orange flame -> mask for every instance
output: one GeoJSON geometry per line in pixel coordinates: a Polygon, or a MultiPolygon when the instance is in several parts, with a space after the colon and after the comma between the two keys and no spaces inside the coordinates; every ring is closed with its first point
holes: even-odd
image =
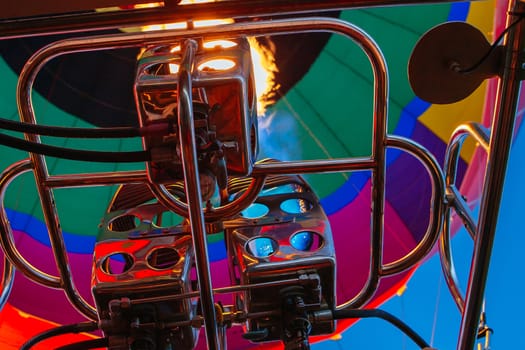
{"type": "Polygon", "coordinates": [[[250,46],[255,78],[257,97],[257,107],[259,115],[263,115],[266,109],[273,101],[275,97],[275,92],[278,87],[275,82],[275,74],[278,70],[274,56],[270,49],[262,45],[254,38],[249,38],[250,46]]]}

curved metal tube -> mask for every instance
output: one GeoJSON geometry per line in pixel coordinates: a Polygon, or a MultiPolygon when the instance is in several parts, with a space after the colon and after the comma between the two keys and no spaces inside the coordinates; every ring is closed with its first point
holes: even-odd
{"type": "Polygon", "coordinates": [[[485,151],[489,152],[490,134],[490,130],[483,125],[479,123],[475,122],[468,122],[457,127],[453,133],[451,138],[455,138],[459,134],[467,133],[471,135],[479,144],[485,151]]]}
{"type": "Polygon", "coordinates": [[[443,231],[439,243],[439,251],[442,270],[448,287],[452,297],[461,314],[464,310],[464,298],[460,286],[455,267],[452,251],[450,232],[450,215],[451,209],[449,206],[445,212],[445,217],[443,231]]]}
{"type": "Polygon", "coordinates": [[[0,311],[3,309],[9,297],[14,283],[15,271],[12,265],[5,255],[4,257],[4,270],[2,276],[2,280],[0,288],[0,311]]]}
{"type": "Polygon", "coordinates": [[[415,265],[431,251],[439,236],[443,222],[443,216],[445,204],[444,199],[445,190],[444,189],[444,175],[437,161],[425,148],[410,140],[401,137],[393,136],[388,136],[386,146],[397,148],[406,151],[416,157],[426,168],[431,178],[432,187],[431,208],[431,213],[427,229],[422,239],[414,249],[402,258],[394,262],[384,265],[381,271],[381,275],[392,275],[403,271],[415,265]]]}
{"type": "MultiPolygon", "coordinates": [[[[51,245],[59,273],[61,277],[61,286],[69,300],[75,307],[80,312],[88,318],[95,320],[97,319],[96,309],[91,305],[89,305],[79,293],[75,286],[70,269],[69,261],[62,234],[61,228],[56,210],[54,198],[51,190],[40,185],[36,187],[38,188],[46,222],[49,232],[49,236],[51,245]]],[[[42,168],[40,169],[35,165],[35,178],[42,178],[47,169],[42,168]]],[[[34,160],[40,157],[43,162],[43,157],[35,155],[31,155],[34,160]]]]}
{"type": "MultiPolygon", "coordinates": [[[[258,175],[253,178],[251,183],[244,193],[240,197],[225,205],[221,206],[210,211],[208,209],[204,214],[205,220],[211,221],[233,217],[246,208],[255,200],[264,186],[265,180],[265,175],[258,175]]],[[[165,185],[149,182],[148,184],[152,192],[155,196],[163,205],[172,210],[177,214],[184,217],[188,217],[189,215],[188,205],[180,200],[169,192],[165,185]]]]}
{"type": "Polygon", "coordinates": [[[490,132],[481,124],[472,122],[463,124],[456,128],[453,133],[447,146],[445,157],[444,167],[446,176],[446,182],[447,186],[455,183],[457,172],[457,166],[460,154],[461,148],[467,136],[472,136],[485,151],[488,151],[488,143],[490,139],[490,132]]]}
{"type": "MultiPolygon", "coordinates": [[[[168,43],[178,40],[205,36],[211,39],[247,35],[255,36],[259,35],[282,34],[296,32],[325,31],[339,33],[353,40],[361,46],[371,63],[374,76],[374,104],[373,108],[374,120],[372,155],[372,162],[365,162],[367,169],[373,164],[372,179],[373,193],[372,204],[372,231],[371,244],[373,250],[378,250],[377,254],[372,255],[370,263],[370,271],[380,271],[382,256],[384,195],[385,149],[387,110],[388,89],[387,85],[388,77],[386,63],[379,47],[367,34],[357,27],[341,20],[321,18],[308,18],[304,19],[278,20],[247,23],[237,23],[209,28],[201,28],[161,32],[141,33],[129,33],[107,36],[99,36],[76,39],[69,39],[51,44],[34,54],[21,72],[17,92],[17,101],[20,107],[19,111],[24,121],[35,123],[30,91],[37,74],[46,62],[55,57],[68,53],[130,47],[168,43]]],[[[341,307],[347,307],[351,305],[362,305],[371,298],[378,284],[379,276],[373,272],[372,277],[360,293],[352,300],[341,307]]],[[[39,164],[43,164],[43,157],[38,157],[42,159],[39,164]]],[[[331,166],[330,171],[337,170],[331,166]]],[[[32,141],[40,141],[35,137],[32,141]]],[[[46,176],[40,177],[45,180],[46,176]]]]}
{"type": "MultiPolygon", "coordinates": [[[[444,167],[446,179],[448,205],[453,207],[462,220],[467,230],[472,237],[475,237],[476,227],[473,215],[472,215],[466,202],[461,195],[455,185],[460,154],[463,143],[468,136],[472,136],[486,152],[488,149],[488,143],[490,139],[490,132],[482,125],[478,123],[466,123],[456,128],[451,137],[446,149],[444,167]]],[[[450,215],[446,215],[446,220],[450,220],[450,215]]]]}
{"type": "MultiPolygon", "coordinates": [[[[314,32],[324,31],[342,34],[359,43],[368,55],[379,55],[382,59],[374,58],[375,64],[387,68],[380,50],[370,37],[357,27],[339,19],[312,17],[314,18],[302,18],[244,23],[236,23],[211,27],[180,30],[171,30],[159,32],[137,33],[124,33],[112,35],[103,35],[80,38],[75,38],[54,42],[38,51],[30,58],[20,73],[17,91],[17,101],[21,118],[25,120],[30,120],[29,116],[34,114],[31,97],[31,90],[36,76],[46,62],[61,55],[79,52],[93,51],[166,44],[185,39],[205,36],[210,39],[227,37],[231,38],[246,35],[254,36],[287,34],[295,32],[314,32]]],[[[386,101],[387,93],[376,93],[380,88],[375,88],[376,95],[384,95],[380,99],[386,101]]],[[[387,89],[382,77],[377,84],[387,89]]],[[[374,113],[379,110],[376,106],[374,113]]]]}
{"type": "MultiPolygon", "coordinates": [[[[30,158],[34,169],[34,173],[46,225],[48,229],[51,246],[60,276],[60,287],[64,290],[66,295],[72,304],[83,314],[87,317],[93,319],[97,319],[96,309],[84,300],[77,290],[74,284],[71,273],[67,254],[62,236],[62,233],[56,209],[52,191],[43,185],[49,176],[44,156],[30,153],[30,158]]],[[[21,118],[24,122],[36,124],[33,109],[31,104],[29,114],[20,114],[21,118]]],[[[25,138],[29,141],[41,143],[38,135],[25,134],[25,138]]],[[[18,107],[20,112],[26,107],[19,104],[18,107]]]]}
{"type": "Polygon", "coordinates": [[[0,242],[5,255],[8,260],[12,264],[29,279],[39,284],[53,288],[61,288],[61,281],[60,277],[50,275],[38,269],[26,260],[18,250],[15,245],[11,226],[7,218],[7,214],[5,209],[4,202],[5,194],[8,186],[16,177],[33,169],[32,164],[28,159],[15,163],[5,170],[0,177],[0,216],[1,220],[0,224],[0,242]]]}
{"type": "Polygon", "coordinates": [[[460,312],[463,313],[464,309],[464,299],[457,276],[452,252],[450,222],[451,221],[452,209],[458,214],[471,238],[475,239],[477,228],[474,218],[466,202],[461,195],[455,184],[457,174],[458,162],[462,146],[465,140],[468,136],[472,136],[485,151],[488,151],[488,144],[490,140],[490,132],[482,125],[478,123],[466,123],[456,128],[449,141],[445,155],[445,167],[447,194],[447,208],[445,212],[443,230],[439,244],[440,259],[443,273],[450,292],[460,312]]]}

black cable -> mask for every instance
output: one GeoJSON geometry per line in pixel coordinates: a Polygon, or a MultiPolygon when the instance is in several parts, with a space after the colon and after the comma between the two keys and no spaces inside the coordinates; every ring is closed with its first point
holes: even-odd
{"type": "Polygon", "coordinates": [[[508,31],[516,25],[522,20],[525,18],[525,15],[521,14],[518,18],[502,31],[498,37],[490,47],[489,49],[476,63],[469,67],[464,69],[459,70],[459,73],[470,73],[472,72],[480,66],[492,53],[498,46],[499,43],[508,32],[508,31]]]}
{"type": "Polygon", "coordinates": [[[82,323],[60,326],[43,332],[35,336],[21,346],[20,350],[28,350],[35,345],[40,342],[53,337],[65,334],[72,333],[88,332],[97,330],[99,325],[95,322],[82,322],[82,323]]]}
{"type": "Polygon", "coordinates": [[[393,315],[385,311],[378,309],[347,309],[343,310],[333,310],[333,319],[358,318],[380,318],[390,323],[396,327],[413,340],[419,347],[423,348],[430,347],[427,342],[405,323],[393,315]]]}
{"type": "Polygon", "coordinates": [[[120,162],[124,163],[137,162],[142,162],[152,160],[148,151],[123,152],[115,152],[93,151],[79,150],[53,146],[39,143],[32,142],[2,134],[0,134],[0,144],[10,147],[29,152],[58,158],[92,162],[120,162]]]}
{"type": "Polygon", "coordinates": [[[96,339],[93,339],[82,341],[67,345],[56,348],[55,350],[86,350],[100,348],[105,348],[109,346],[109,342],[108,338],[100,338],[96,339]]]}
{"type": "Polygon", "coordinates": [[[58,137],[79,138],[123,138],[138,137],[142,134],[140,128],[132,127],[99,128],[77,128],[41,125],[26,123],[0,118],[0,128],[2,129],[33,134],[58,137]]]}

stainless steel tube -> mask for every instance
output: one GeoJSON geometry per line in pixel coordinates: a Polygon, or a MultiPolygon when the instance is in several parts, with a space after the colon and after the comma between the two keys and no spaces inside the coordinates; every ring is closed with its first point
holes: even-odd
{"type": "Polygon", "coordinates": [[[192,238],[195,254],[195,261],[199,286],[201,307],[204,320],[208,349],[214,350],[220,348],[219,332],[216,318],[214,300],[207,248],[206,231],[203,212],[199,176],[194,126],[192,96],[192,73],[197,44],[194,40],[189,39],[184,42],[183,56],[180,67],[177,89],[178,101],[178,122],[180,135],[181,157],[184,161],[183,166],[186,196],[188,201],[188,207],[192,238]]]}
{"type": "MultiPolygon", "coordinates": [[[[69,300],[75,307],[79,311],[87,317],[94,320],[97,319],[96,309],[85,301],[76,288],[73,280],[68,257],[56,208],[52,190],[41,185],[37,185],[46,223],[48,229],[51,246],[56,263],[61,278],[61,286],[69,300]]],[[[44,160],[42,156],[32,154],[33,163],[39,163],[35,165],[35,177],[37,180],[37,184],[41,183],[40,179],[44,179],[47,172],[46,166],[43,164],[44,160]]]]}
{"type": "MultiPolygon", "coordinates": [[[[208,3],[179,6],[170,5],[170,1],[165,3],[169,6],[159,8],[125,11],[79,13],[60,16],[53,14],[31,18],[8,20],[0,20],[0,38],[8,38],[50,34],[80,32],[164,23],[168,23],[200,19],[258,17],[265,16],[307,13],[315,13],[351,8],[422,4],[449,3],[461,1],[459,0],[303,0],[299,2],[295,0],[232,0],[213,3],[208,3]]],[[[121,2],[126,6],[130,3],[121,2]]],[[[77,12],[71,9],[70,13],[77,12]]]]}
{"type": "Polygon", "coordinates": [[[472,214],[466,202],[463,198],[456,185],[457,170],[458,162],[463,143],[468,136],[472,136],[478,143],[483,150],[488,151],[489,147],[490,137],[489,131],[480,124],[476,123],[467,123],[456,128],[451,137],[446,150],[444,163],[446,179],[446,201],[447,207],[445,211],[443,228],[439,242],[439,250],[442,269],[449,290],[461,314],[464,312],[464,295],[461,290],[455,267],[452,251],[451,240],[451,224],[453,209],[462,221],[467,231],[473,239],[475,239],[477,228],[472,214]]]}
{"type": "MultiPolygon", "coordinates": [[[[525,35],[525,23],[522,19],[509,29],[505,42],[505,55],[503,75],[499,83],[488,154],[487,167],[484,183],[479,216],[477,233],[466,295],[465,308],[462,318],[458,346],[459,350],[470,350],[474,347],[476,338],[490,260],[505,176],[515,120],[515,116],[520,89],[520,82],[523,70],[522,63],[525,35]]],[[[509,2],[508,12],[507,27],[521,16],[525,10],[525,1],[513,0],[509,2]]]]}
{"type": "Polygon", "coordinates": [[[303,174],[308,173],[320,173],[335,172],[359,170],[367,170],[374,169],[377,165],[377,160],[366,158],[355,158],[347,159],[333,159],[323,160],[301,161],[287,161],[271,163],[272,162],[256,164],[253,170],[253,175],[266,174],[271,175],[286,174],[295,174],[299,173],[303,174]]]}
{"type": "Polygon", "coordinates": [[[451,207],[447,207],[445,211],[445,217],[443,231],[440,237],[439,246],[439,251],[442,270],[448,287],[452,297],[456,304],[460,313],[462,314],[464,309],[464,297],[462,293],[456,271],[452,252],[450,232],[450,221],[451,207]]]}
{"type": "MultiPolygon", "coordinates": [[[[74,284],[68,260],[69,260],[62,235],[62,232],[55,204],[54,196],[52,190],[44,185],[49,176],[48,169],[44,156],[33,153],[29,154],[34,170],[35,178],[46,225],[48,229],[51,246],[57,267],[60,275],[61,286],[69,300],[75,307],[80,312],[90,319],[97,319],[96,309],[87,303],[79,293],[74,284]]],[[[19,90],[17,87],[17,101],[20,117],[23,122],[37,124],[32,105],[32,104],[27,105],[31,100],[31,88],[37,72],[32,72],[35,73],[29,80],[25,80],[20,77],[18,87],[24,82],[29,83],[30,88],[26,91],[30,96],[22,96],[22,104],[20,104],[19,95],[19,90]]],[[[26,140],[37,143],[41,143],[40,136],[33,134],[25,134],[26,140]]]]}
{"type": "Polygon", "coordinates": [[[468,123],[460,125],[454,131],[446,148],[444,165],[446,178],[446,184],[447,186],[455,184],[457,169],[457,165],[462,146],[467,136],[472,136],[479,145],[487,152],[488,152],[490,137],[490,132],[482,125],[478,123],[468,123]]]}
{"type": "Polygon", "coordinates": [[[5,255],[11,264],[28,278],[36,283],[53,288],[61,288],[61,281],[60,277],[50,275],[38,269],[25,259],[15,246],[12,230],[5,208],[4,201],[7,188],[12,181],[18,176],[33,169],[31,162],[27,159],[18,162],[12,165],[4,171],[0,177],[0,242],[5,255]]]}
{"type": "MultiPolygon", "coordinates": [[[[265,177],[262,173],[252,177],[252,181],[245,191],[240,196],[229,203],[209,211],[208,210],[204,213],[206,221],[215,221],[235,216],[251,204],[257,197],[264,186],[265,182],[265,177]]],[[[160,200],[165,206],[179,215],[184,217],[188,217],[188,205],[170,193],[165,185],[153,183],[149,183],[149,187],[154,194],[156,198],[160,200]]]]}
{"type": "Polygon", "coordinates": [[[55,188],[95,186],[116,185],[126,183],[143,183],[147,182],[147,177],[146,173],[143,169],[142,171],[126,171],[106,173],[77,174],[55,175],[49,175],[43,184],[50,188],[55,188]]]}
{"type": "Polygon", "coordinates": [[[427,170],[431,181],[432,192],[430,201],[431,205],[429,223],[426,231],[421,240],[414,249],[403,257],[391,263],[384,265],[381,272],[382,275],[390,275],[398,273],[408,269],[416,264],[429,254],[438,239],[443,223],[443,217],[445,205],[444,203],[445,195],[444,175],[437,161],[433,155],[421,146],[410,140],[390,135],[387,140],[387,146],[398,148],[415,156],[427,170]]]}
{"type": "Polygon", "coordinates": [[[3,309],[10,295],[14,282],[15,271],[12,265],[4,254],[4,260],[3,262],[4,266],[0,288],[0,310],[3,309]]]}

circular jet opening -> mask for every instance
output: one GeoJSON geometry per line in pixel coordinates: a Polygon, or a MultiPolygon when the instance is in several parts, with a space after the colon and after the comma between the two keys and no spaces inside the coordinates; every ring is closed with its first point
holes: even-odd
{"type": "Polygon", "coordinates": [[[316,251],[322,247],[323,243],[323,238],[317,233],[309,231],[302,231],[294,234],[290,237],[290,243],[293,248],[300,251],[307,252],[311,252],[316,251]]]}
{"type": "Polygon", "coordinates": [[[267,237],[256,237],[249,240],[246,244],[246,249],[248,253],[257,258],[265,258],[275,254],[278,248],[278,244],[273,238],[267,237]]]}
{"type": "Polygon", "coordinates": [[[267,215],[269,211],[269,209],[266,205],[259,203],[253,203],[241,212],[242,217],[249,219],[256,219],[261,218],[267,215]]]}
{"type": "Polygon", "coordinates": [[[281,210],[289,214],[300,214],[305,213],[309,211],[313,208],[312,204],[308,201],[303,199],[295,198],[291,199],[289,199],[282,202],[280,206],[281,210]]]}
{"type": "Polygon", "coordinates": [[[109,275],[117,275],[125,273],[130,270],[133,265],[134,261],[133,257],[129,253],[120,252],[118,253],[114,253],[106,257],[102,261],[101,266],[100,266],[103,272],[109,275]]]}
{"type": "Polygon", "coordinates": [[[179,254],[175,249],[167,247],[163,247],[161,248],[156,248],[148,255],[147,260],[148,265],[154,269],[163,270],[172,268],[179,262],[181,258],[179,254]]]}

